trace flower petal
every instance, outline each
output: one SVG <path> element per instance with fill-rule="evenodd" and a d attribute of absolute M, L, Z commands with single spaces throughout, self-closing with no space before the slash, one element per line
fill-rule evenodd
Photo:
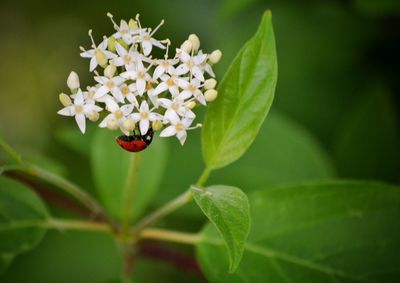
<path fill-rule="evenodd" d="M 132 106 L 134 105 L 128 104 L 124 105 L 119 109 L 123 112 L 123 113 L 126 117 L 127 116 L 132 112 L 134 107 Z"/>
<path fill-rule="evenodd" d="M 96 94 L 92 97 L 95 99 L 97 99 L 103 96 L 109 92 L 108 86 L 107 88 L 104 84 L 103 86 L 102 86 L 98 89 L 97 90 L 95 93 Z"/>
<path fill-rule="evenodd" d="M 147 119 L 143 120 L 140 120 L 139 124 L 140 128 L 141 135 L 145 135 L 147 132 L 149 128 L 149 120 Z"/>
<path fill-rule="evenodd" d="M 145 91 L 146 83 L 144 79 L 138 79 L 137 78 L 136 83 L 137 90 L 140 96 L 142 96 Z"/>
<path fill-rule="evenodd" d="M 176 134 L 176 130 L 175 126 L 170 126 L 166 128 L 160 133 L 160 137 L 168 137 L 172 136 Z"/>
<path fill-rule="evenodd" d="M 119 110 L 119 106 L 118 105 L 111 97 L 107 97 L 105 101 L 106 104 L 109 111 L 111 112 L 115 112 Z"/>
<path fill-rule="evenodd" d="M 67 107 L 66 107 L 58 111 L 57 114 L 64 116 L 74 116 L 75 114 L 74 108 L 73 106 L 69 106 Z"/>
<path fill-rule="evenodd" d="M 85 133 L 86 123 L 86 119 L 84 114 L 82 113 L 80 113 L 75 115 L 75 119 L 77 123 L 79 128 L 83 134 Z"/>
<path fill-rule="evenodd" d="M 146 57 L 147 56 L 151 53 L 152 47 L 152 45 L 150 41 L 146 40 L 144 40 L 143 42 L 142 40 L 142 45 L 143 53 Z"/>
<path fill-rule="evenodd" d="M 158 85 L 157 86 L 154 91 L 154 95 L 157 95 L 167 90 L 168 89 L 168 85 L 164 82 L 162 82 Z"/>

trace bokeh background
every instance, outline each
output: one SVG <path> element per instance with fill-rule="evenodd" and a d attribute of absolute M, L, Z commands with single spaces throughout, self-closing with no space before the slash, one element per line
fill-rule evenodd
<path fill-rule="evenodd" d="M 277 1 L 238 0 L 202 1 L 189 0 L 151 1 L 0 1 L 0 134 L 30 159 L 66 176 L 89 190 L 93 189 L 88 158 L 91 150 L 90 139 L 93 129 L 82 139 L 74 121 L 57 116 L 56 112 L 60 107 L 57 94 L 67 90 L 66 79 L 71 69 L 80 73 L 81 85 L 92 83 L 88 69 L 88 61 L 79 57 L 79 45 L 90 46 L 87 30 L 93 28 L 96 40 L 114 31 L 105 12 L 111 12 L 117 18 L 129 19 L 140 12 L 143 25 L 156 26 L 162 18 L 167 22 L 157 34 L 159 38 L 169 37 L 176 47 L 192 32 L 200 36 L 202 48 L 208 52 L 218 48 L 223 51 L 223 59 L 215 68 L 220 79 L 234 56 L 247 39 L 254 33 L 264 9 L 272 9 L 278 56 L 279 76 L 276 95 L 271 112 L 257 139 L 245 156 L 236 163 L 212 175 L 209 183 L 225 183 L 238 186 L 247 192 L 257 189 L 284 183 L 331 178 L 368 179 L 398 184 L 400 180 L 400 132 L 399 121 L 400 99 L 400 2 L 396 0 L 373 0 Z M 0 281 L 5 282 L 25 282 L 28 275 L 31 282 L 106 282 L 119 276 L 119 255 L 112 240 L 101 235 L 50 232 L 37 249 L 18 258 Z M 152 206 L 157 206 L 181 192 L 196 178 L 203 168 L 201 159 L 200 132 L 191 132 L 184 149 L 174 140 L 168 141 L 169 153 L 168 169 L 163 178 L 162 190 Z M 177 275 L 178 270 L 162 262 L 143 259 L 136 264 L 135 273 L 142 282 L 153 282 L 154 269 L 172 282 L 203 281 L 190 273 Z M 187 230 L 196 229 L 201 221 L 196 211 L 190 207 L 177 215 L 167 224 L 180 226 L 185 223 Z"/>

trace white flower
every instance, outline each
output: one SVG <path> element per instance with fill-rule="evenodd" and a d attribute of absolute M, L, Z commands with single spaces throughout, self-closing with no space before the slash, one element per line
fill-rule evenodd
<path fill-rule="evenodd" d="M 97 90 L 94 96 L 94 99 L 98 99 L 102 97 L 108 93 L 111 93 L 118 101 L 123 102 L 124 98 L 119 87 L 125 80 L 121 77 L 117 76 L 110 78 L 103 76 L 97 76 L 93 78 L 100 84 L 100 86 Z"/>
<path fill-rule="evenodd" d="M 186 52 L 182 50 L 180 50 L 180 55 L 179 57 L 182 63 L 182 64 L 177 67 L 177 74 L 180 75 L 185 74 L 189 72 L 194 76 L 200 81 L 204 81 L 204 77 L 203 72 L 201 66 L 206 59 L 207 55 L 200 52 L 195 56 L 191 56 Z"/>
<path fill-rule="evenodd" d="M 193 96 L 196 100 L 200 102 L 201 104 L 206 105 L 206 101 L 204 96 L 201 90 L 200 89 L 201 85 L 199 81 L 197 79 L 193 79 L 189 82 L 182 80 L 179 82 L 179 86 L 183 89 L 179 96 L 182 99 L 187 99 Z"/>
<path fill-rule="evenodd" d="M 175 74 L 175 70 L 174 65 L 175 65 L 180 61 L 177 59 L 165 59 L 161 60 L 158 60 L 157 63 L 158 65 L 154 71 L 153 75 L 153 79 L 155 80 L 165 73 L 174 74 Z"/>
<path fill-rule="evenodd" d="M 110 51 L 106 50 L 107 46 L 108 40 L 107 38 L 104 38 L 102 42 L 96 47 L 96 45 L 92 36 L 92 32 L 93 31 L 89 30 L 89 35 L 91 39 L 92 43 L 92 49 L 86 51 L 86 50 L 81 47 L 82 52 L 83 51 L 80 55 L 85 58 L 90 58 L 90 71 L 93 71 L 98 65 L 103 66 L 106 64 L 108 59 L 111 59 L 116 57 L 116 55 Z"/>
<path fill-rule="evenodd" d="M 80 86 L 79 77 L 77 73 L 73 71 L 69 74 L 69 75 L 67 79 L 67 85 L 71 91 L 77 90 Z"/>
<path fill-rule="evenodd" d="M 166 98 L 162 98 L 158 99 L 159 102 L 162 107 L 166 109 L 164 116 L 167 120 L 171 120 L 171 117 L 173 116 L 180 115 L 178 116 L 189 118 L 193 120 L 196 116 L 195 115 L 190 109 L 186 107 L 187 102 L 186 102 L 178 97 L 177 97 L 172 100 Z"/>
<path fill-rule="evenodd" d="M 107 115 L 99 125 L 99 127 L 103 128 L 108 127 L 108 125 L 112 123 L 114 124 L 116 123 L 124 133 L 124 134 L 129 135 L 129 132 L 125 130 L 123 126 L 125 121 L 129 115 L 130 115 L 133 110 L 134 106 L 130 104 L 127 104 L 120 107 L 119 106 L 114 100 L 112 97 L 108 96 L 105 101 L 107 108 L 110 113 L 111 114 Z"/>
<path fill-rule="evenodd" d="M 128 85 L 126 84 L 122 84 L 120 87 L 121 92 L 124 97 L 136 107 L 140 106 L 139 105 L 138 102 L 136 98 L 136 94 L 135 94 L 137 90 L 136 88 L 136 84 L 132 84 Z"/>
<path fill-rule="evenodd" d="M 162 82 L 158 84 L 155 90 L 155 94 L 157 95 L 167 90 L 172 94 L 172 97 L 175 97 L 179 95 L 179 84 L 186 85 L 184 82 L 182 84 L 181 80 L 182 81 L 188 82 L 187 81 L 188 78 L 180 77 L 176 75 L 169 75 L 165 74 L 161 76 L 161 80 Z M 175 71 L 171 72 L 174 73 L 174 72 Z"/>
<path fill-rule="evenodd" d="M 184 118 L 180 119 L 178 115 L 171 115 L 170 119 L 171 125 L 166 128 L 160 133 L 160 137 L 165 137 L 176 136 L 182 145 L 184 144 L 187 137 L 187 130 L 191 129 L 193 128 L 189 128 L 193 120 L 188 118 Z"/>
<path fill-rule="evenodd" d="M 142 61 L 143 58 L 144 57 L 137 52 L 138 51 L 134 51 L 133 46 L 131 49 L 127 50 L 117 42 L 116 41 L 115 46 L 116 50 L 119 56 L 113 59 L 112 63 L 116 66 L 132 65 L 136 65 L 138 61 Z"/>
<path fill-rule="evenodd" d="M 135 42 L 141 43 L 142 50 L 144 55 L 147 56 L 151 53 L 153 45 L 159 48 L 164 49 L 166 48 L 161 42 L 157 40 L 152 37 L 159 28 L 164 24 L 164 20 L 162 20 L 158 26 L 152 31 L 150 30 L 152 29 L 141 29 L 139 18 L 138 14 L 136 18 L 136 19 L 140 29 L 139 34 L 139 35 L 134 38 Z"/>
<path fill-rule="evenodd" d="M 150 69 L 152 65 L 146 68 L 144 67 L 143 63 L 139 61 L 135 68 L 130 68 L 129 66 L 125 66 L 127 67 L 127 71 L 120 74 L 120 76 L 126 79 L 133 80 L 137 81 L 136 82 L 136 86 L 138 94 L 141 96 L 143 95 L 146 89 L 146 83 L 151 80 L 151 76 L 147 73 L 149 69 Z"/>
<path fill-rule="evenodd" d="M 77 122 L 78 126 L 82 133 L 85 133 L 86 125 L 86 115 L 90 115 L 93 112 L 97 113 L 101 111 L 103 109 L 102 108 L 91 103 L 87 104 L 86 102 L 85 104 L 84 96 L 81 90 L 79 89 L 75 96 L 73 104 L 62 109 L 57 112 L 59 114 L 65 116 L 75 116 L 76 124 Z"/>
<path fill-rule="evenodd" d="M 150 125 L 150 121 L 152 122 L 157 120 L 161 120 L 163 118 L 160 114 L 152 112 L 149 108 L 147 102 L 143 101 L 139 109 L 139 113 L 134 113 L 130 116 L 135 122 L 139 122 L 139 126 L 141 134 L 144 135 L 147 133 Z"/>

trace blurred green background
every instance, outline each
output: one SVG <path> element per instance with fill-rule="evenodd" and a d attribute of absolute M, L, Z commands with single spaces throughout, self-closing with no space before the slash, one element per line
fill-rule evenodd
<path fill-rule="evenodd" d="M 93 28 L 97 40 L 113 31 L 105 12 L 111 12 L 117 18 L 129 19 L 140 12 L 143 25 L 156 26 L 163 17 L 166 23 L 158 33 L 158 38 L 169 37 L 176 48 L 191 33 L 198 34 L 204 51 L 222 50 L 224 59 L 215 67 L 219 80 L 238 50 L 255 31 L 264 9 L 272 9 L 278 56 L 279 76 L 273 109 L 254 144 L 242 159 L 211 176 L 210 183 L 223 183 L 235 185 L 248 192 L 266 186 L 315 179 L 335 178 L 370 179 L 399 184 L 400 180 L 400 132 L 399 121 L 400 99 L 399 71 L 400 61 L 400 2 L 396 0 L 259 1 L 255 0 L 187 1 L 25 1 L 2 1 L 0 5 L 0 133 L 27 157 L 72 179 L 90 190 L 93 186 L 87 157 L 90 151 L 90 137 L 93 129 L 82 139 L 74 121 L 55 115 L 60 106 L 57 94 L 67 90 L 66 79 L 71 69 L 80 73 L 81 85 L 93 83 L 88 72 L 88 61 L 79 57 L 79 45 L 89 47 L 88 29 Z M 29 275 L 31 282 L 106 282 L 119 276 L 118 252 L 111 239 L 104 236 L 53 232 L 48 234 L 37 249 L 18 258 L 0 281 L 5 282 L 27 282 L 23 279 Z M 162 184 L 162 193 L 158 193 L 154 207 L 178 194 L 197 178 L 203 167 L 201 159 L 200 131 L 191 132 L 186 145 L 182 149 L 176 140 L 169 140 L 169 160 Z M 153 282 L 151 273 L 157 270 L 172 282 L 176 282 L 176 270 L 167 268 L 164 263 L 143 260 L 136 265 L 137 282 Z M 197 211 L 190 206 L 168 222 L 169 226 L 187 221 L 188 229 L 198 229 Z M 189 274 L 181 282 L 199 280 Z M 188 159 L 193 167 L 187 168 Z"/>

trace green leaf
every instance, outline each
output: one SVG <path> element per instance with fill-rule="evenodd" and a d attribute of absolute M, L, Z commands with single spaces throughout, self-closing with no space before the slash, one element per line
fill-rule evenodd
<path fill-rule="evenodd" d="M 264 15 L 258 30 L 254 37 L 245 45 L 234 60 L 219 86 L 219 95 L 217 100 L 209 105 L 205 118 L 202 134 L 202 147 L 204 159 L 209 169 L 215 169 L 223 167 L 236 160 L 244 154 L 255 138 L 272 104 L 277 78 L 277 64 L 275 50 L 275 43 L 271 19 L 271 14 L 268 10 Z"/>
<path fill-rule="evenodd" d="M 91 154 L 91 161 L 96 189 L 105 207 L 116 217 L 121 218 L 125 194 L 125 189 L 127 182 L 130 159 L 131 155 L 136 153 L 130 153 L 120 148 L 115 141 L 115 132 L 100 129 L 95 134 L 93 141 L 94 141 Z M 167 145 L 160 139 L 155 137 L 153 143 L 145 150 L 141 152 L 142 156 L 139 171 L 139 179 L 137 185 L 136 193 L 134 197 L 134 204 L 132 212 L 135 220 L 142 214 L 152 200 L 159 187 L 166 163 L 167 157 Z"/>
<path fill-rule="evenodd" d="M 24 186 L 12 180 L 0 176 L 0 273 L 2 273 L 16 256 L 29 250 L 35 247 L 43 237 L 45 229 L 39 225 L 46 221 L 48 214 L 46 208 L 38 197 L 34 193 Z"/>
<path fill-rule="evenodd" d="M 220 185 L 203 188 L 192 187 L 191 190 L 194 200 L 214 226 L 215 226 L 224 240 L 229 253 L 229 272 L 235 271 L 239 264 L 242 257 L 244 247 L 250 228 L 250 218 L 249 205 L 247 197 L 240 189 L 233 187 Z"/>
<path fill-rule="evenodd" d="M 255 192 L 249 198 L 251 206 L 252 228 L 245 249 L 242 262 L 235 274 L 227 274 L 228 261 L 223 242 L 211 225 L 207 225 L 202 233 L 203 240 L 197 245 L 197 255 L 203 269 L 210 282 L 272 282 L 276 283 L 285 282 L 397 282 L 400 275 L 400 226 L 398 220 L 400 216 L 400 188 L 388 185 L 375 183 L 342 181 L 330 181 L 283 187 Z"/>
<path fill-rule="evenodd" d="M 212 174 L 209 180 L 210 183 L 214 183 L 233 184 L 243 189 L 246 193 L 252 191 L 269 186 L 285 183 L 302 181 L 316 179 L 325 179 L 334 176 L 334 171 L 330 158 L 316 139 L 303 127 L 277 111 L 271 110 L 267 119 L 261 129 L 257 138 L 247 153 L 241 159 L 225 168 Z"/>

